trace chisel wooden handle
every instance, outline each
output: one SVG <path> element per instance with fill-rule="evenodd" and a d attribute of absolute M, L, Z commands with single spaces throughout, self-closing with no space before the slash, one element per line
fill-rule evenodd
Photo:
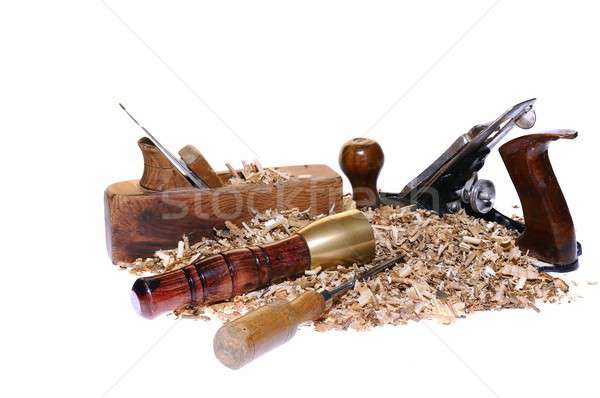
<path fill-rule="evenodd" d="M 224 185 L 222 181 L 198 149 L 191 145 L 187 145 L 179 151 L 179 153 L 182 159 L 187 165 L 209 188 L 216 188 L 221 187 Z"/>
<path fill-rule="evenodd" d="M 305 322 L 320 318 L 326 310 L 326 302 L 322 294 L 312 291 L 307 292 L 290 302 L 266 305 L 222 326 L 214 337 L 213 345 L 215 354 L 222 363 L 232 369 L 238 369 L 257 357 L 286 342 L 294 336 L 299 325 Z"/>
<path fill-rule="evenodd" d="M 310 224 L 288 238 L 273 243 L 227 251 L 198 261 L 185 267 L 158 276 L 139 278 L 134 284 L 132 290 L 132 302 L 137 312 L 144 317 L 152 318 L 159 314 L 176 309 L 186 304 L 206 304 L 230 299 L 237 295 L 262 288 L 274 282 L 301 274 L 307 269 L 319 267 L 326 268 L 341 265 L 362 264 L 371 260 L 375 253 L 375 242 L 373 230 L 366 216 L 358 210 L 351 210 L 325 217 Z"/>
<path fill-rule="evenodd" d="M 257 246 L 231 250 L 205 258 L 190 265 L 161 275 L 139 278 L 132 287 L 132 303 L 139 314 L 147 318 L 153 318 L 162 313 L 173 310 L 187 304 L 207 304 L 230 299 L 237 295 L 262 288 L 276 281 L 301 274 L 310 267 L 310 255 L 308 247 L 303 237 L 297 234 L 286 239 L 262 246 Z"/>

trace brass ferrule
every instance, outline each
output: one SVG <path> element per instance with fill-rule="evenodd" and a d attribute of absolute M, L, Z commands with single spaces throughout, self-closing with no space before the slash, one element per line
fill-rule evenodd
<path fill-rule="evenodd" d="M 321 267 L 325 269 L 334 267 L 338 265 L 347 266 L 354 264 L 366 264 L 375 257 L 375 240 L 373 230 L 367 218 L 360 210 L 348 210 L 319 220 L 305 227 L 298 232 L 306 241 L 311 257 L 311 268 Z"/>

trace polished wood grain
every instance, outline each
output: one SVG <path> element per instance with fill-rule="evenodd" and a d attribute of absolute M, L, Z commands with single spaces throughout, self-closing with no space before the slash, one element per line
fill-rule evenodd
<path fill-rule="evenodd" d="M 132 287 L 132 300 L 134 307 L 139 314 L 147 318 L 152 318 L 162 313 L 173 310 L 187 304 L 205 304 L 228 300 L 237 295 L 258 289 L 280 280 L 301 274 L 310 267 L 310 253 L 304 238 L 297 233 L 286 239 L 265 245 L 232 250 L 202 259 L 188 266 L 157 276 L 139 278 Z"/>
<path fill-rule="evenodd" d="M 222 326 L 216 334 L 213 341 L 213 346 L 216 357 L 225 365 L 233 369 L 238 369 L 259 356 L 284 343 L 291 339 L 295 334 L 299 325 L 305 322 L 320 318 L 326 310 L 326 301 L 320 293 L 313 291 L 308 291 L 289 303 L 277 303 L 264 306 Z"/>
<path fill-rule="evenodd" d="M 152 256 L 156 250 L 173 248 L 185 233 L 193 244 L 203 237 L 214 237 L 214 229 L 224 229 L 226 220 L 238 225 L 252 218 L 256 212 L 261 212 L 270 209 L 282 210 L 296 208 L 302 210 L 309 209 L 312 215 L 328 214 L 330 210 L 337 212 L 342 210 L 342 180 L 338 174 L 325 165 L 303 165 L 274 168 L 292 176 L 289 180 L 280 184 L 249 184 L 201 190 L 189 187 L 155 192 L 143 188 L 137 180 L 121 182 L 109 186 L 105 192 L 105 215 L 107 246 L 113 263 L 134 261 L 136 258 Z M 224 182 L 230 177 L 230 173 L 222 171 L 219 175 Z"/>
<path fill-rule="evenodd" d="M 517 242 L 521 250 L 528 251 L 530 255 L 550 264 L 561 265 L 568 265 L 577 260 L 577 245 L 574 224 L 568 206 L 551 165 L 548 154 L 548 147 L 550 142 L 560 139 L 574 139 L 578 133 L 570 132 L 550 133 L 527 135 L 512 140 L 500 147 L 499 151 L 519 196 L 523 209 L 525 224 L 525 231 L 519 238 Z"/>
<path fill-rule="evenodd" d="M 364 207 L 376 207 L 380 205 L 380 200 L 377 185 L 377 180 L 384 163 L 384 154 L 382 148 L 376 141 L 366 138 L 354 138 L 344 144 L 340 152 L 339 159 L 339 163 L 342 170 L 348 178 L 352 186 L 353 192 L 353 198 L 359 208 Z"/>
<path fill-rule="evenodd" d="M 191 145 L 187 145 L 179 151 L 179 153 L 182 159 L 190 169 L 193 172 L 210 188 L 217 188 L 222 187 L 224 183 L 198 149 Z"/>
<path fill-rule="evenodd" d="M 144 163 L 143 175 L 139 183 L 142 188 L 152 191 L 164 191 L 169 189 L 186 188 L 190 188 L 192 184 L 178 171 L 172 165 L 149 139 L 144 137 L 138 141 L 138 146 L 142 152 Z"/>

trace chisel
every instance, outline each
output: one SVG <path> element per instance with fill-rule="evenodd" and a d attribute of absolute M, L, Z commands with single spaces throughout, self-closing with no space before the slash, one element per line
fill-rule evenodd
<path fill-rule="evenodd" d="M 290 302 L 266 305 L 222 326 L 215 335 L 213 345 L 216 357 L 226 366 L 233 369 L 238 369 L 259 356 L 288 341 L 294 336 L 299 325 L 305 322 L 319 319 L 330 307 L 333 300 L 352 289 L 357 281 L 367 279 L 395 265 L 402 260 L 402 256 L 397 256 L 359 273 L 349 281 L 340 285 L 333 290 L 313 291 L 306 292 Z"/>
<path fill-rule="evenodd" d="M 373 229 L 364 213 L 354 209 L 331 215 L 315 221 L 301 229 L 287 238 L 264 244 L 229 250 L 197 260 L 186 266 L 163 274 L 139 278 L 132 287 L 131 298 L 136 312 L 147 318 L 153 318 L 160 314 L 188 304 L 208 304 L 231 299 L 235 296 L 265 287 L 281 280 L 303 274 L 306 270 L 318 268 L 325 269 L 355 264 L 367 264 L 374 258 L 376 245 Z"/>

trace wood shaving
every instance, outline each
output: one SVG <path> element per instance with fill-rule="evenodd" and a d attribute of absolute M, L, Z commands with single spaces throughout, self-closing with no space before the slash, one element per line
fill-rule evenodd
<path fill-rule="evenodd" d="M 243 168 L 238 173 L 228 162 L 226 165 L 232 176 L 228 181 L 230 185 L 257 184 L 257 183 L 264 184 L 278 184 L 289 180 L 290 176 L 286 173 L 277 170 L 273 168 L 263 168 L 257 160 L 253 162 L 248 162 L 242 161 Z"/>
<path fill-rule="evenodd" d="M 500 225 L 471 217 L 463 212 L 441 216 L 428 211 L 411 207 L 397 208 L 384 206 L 378 209 L 364 211 L 374 228 L 377 245 L 375 262 L 400 254 L 405 255 L 405 262 L 367 281 L 357 283 L 354 288 L 334 302 L 330 310 L 320 319 L 309 324 L 319 331 L 349 329 L 364 330 L 388 324 L 396 325 L 424 319 L 432 319 L 447 324 L 474 312 L 507 308 L 531 308 L 537 311 L 536 301 L 557 302 L 567 297 L 569 287 L 565 281 L 537 270 L 533 265 L 536 261 L 520 251 L 515 243 L 516 233 Z M 136 274 L 157 274 L 187 265 L 199 258 L 234 248 L 271 242 L 284 238 L 311 222 L 307 212 L 293 210 L 281 212 L 270 211 L 256 216 L 242 227 L 228 223 L 226 229 L 215 231 L 217 239 L 205 239 L 191 246 L 185 237 L 176 249 L 157 252 L 155 257 L 120 266 Z M 229 321 L 261 306 L 280 300 L 291 300 L 306 291 L 330 289 L 350 279 L 360 267 L 355 266 L 350 268 L 338 267 L 334 270 L 310 271 L 294 280 L 285 281 L 235 298 L 231 301 L 207 306 L 187 306 L 173 312 L 178 317 L 206 320 L 216 318 L 222 321 Z M 354 207 L 353 202 L 345 199 L 346 207 Z"/>

